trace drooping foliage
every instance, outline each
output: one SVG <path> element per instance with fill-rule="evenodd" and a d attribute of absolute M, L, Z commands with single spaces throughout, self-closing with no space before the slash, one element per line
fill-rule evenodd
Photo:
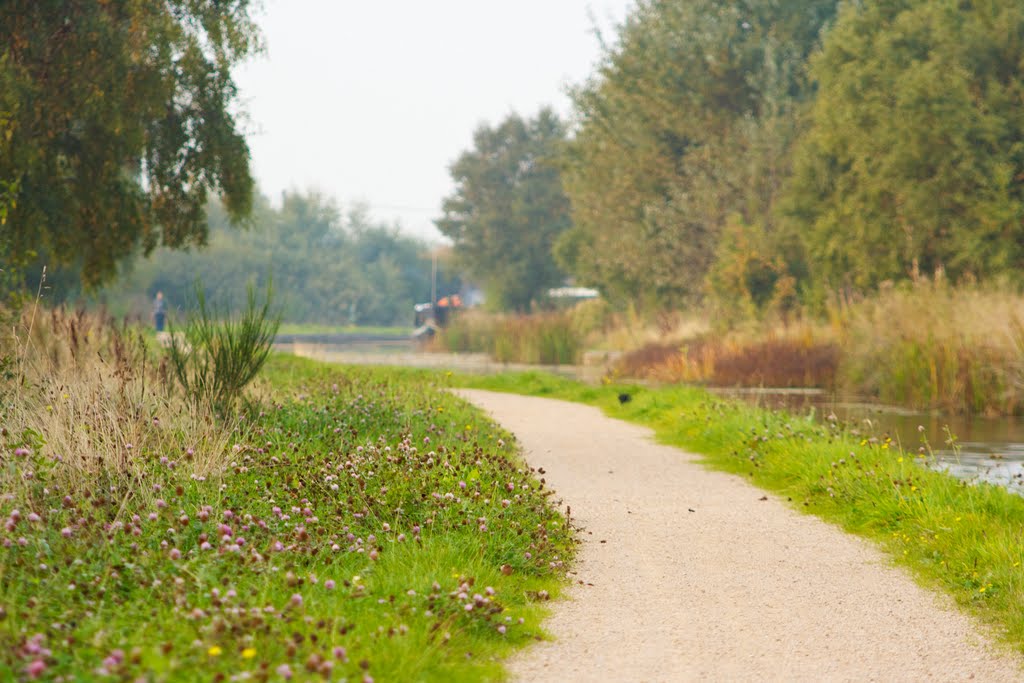
<path fill-rule="evenodd" d="M 559 244 L 560 257 L 582 281 L 597 285 L 614 298 L 672 305 L 700 296 L 715 258 L 720 236 L 726 224 L 771 236 L 771 245 L 786 241 L 774 238 L 773 210 L 790 165 L 790 152 L 802 108 L 812 92 L 803 67 L 825 24 L 834 15 L 836 0 L 725 2 L 721 0 L 643 0 L 620 29 L 616 45 L 608 50 L 596 75 L 573 94 L 581 128 L 569 148 L 566 190 L 571 201 L 574 228 Z M 764 261 L 781 272 L 791 267 L 766 255 Z"/>
<path fill-rule="evenodd" d="M 565 275 L 552 256 L 553 242 L 570 227 L 568 201 L 562 189 L 561 175 L 557 160 L 566 136 L 565 126 L 550 109 L 544 109 L 532 120 L 513 114 L 496 126 L 483 125 L 475 132 L 473 149 L 465 152 L 453 163 L 450 170 L 457 189 L 443 201 L 444 216 L 436 222 L 438 229 L 453 241 L 457 260 L 467 273 L 484 286 L 489 304 L 494 308 L 525 310 L 549 288 L 560 284 Z"/>
<path fill-rule="evenodd" d="M 944 270 L 954 277 L 1019 274 L 1024 266 L 1024 5 L 1017 1 L 901 0 L 890 3 L 846 3 L 811 70 L 820 85 L 810 130 L 800 143 L 798 170 L 789 186 L 792 219 L 805 238 L 815 278 L 832 286 L 872 287 L 885 280 Z"/>
<path fill-rule="evenodd" d="M 231 220 L 238 221 L 250 212 L 253 194 L 248 148 L 236 120 L 237 91 L 229 69 L 259 49 L 259 35 L 250 15 L 251 0 L 199 0 L 71 2 L 64 0 L 6 0 L 0 4 L 0 264 L 10 271 L 42 257 L 51 265 L 74 264 L 86 286 L 95 286 L 115 275 L 118 261 L 139 249 L 148 254 L 159 244 L 177 248 L 206 241 L 205 206 L 213 193 L 220 196 Z"/>

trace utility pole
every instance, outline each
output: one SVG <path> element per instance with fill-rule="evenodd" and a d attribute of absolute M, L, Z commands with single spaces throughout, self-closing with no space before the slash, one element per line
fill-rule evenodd
<path fill-rule="evenodd" d="M 432 313 L 437 313 L 434 310 L 437 304 L 437 249 L 435 248 L 431 251 L 432 261 L 432 270 L 431 285 L 432 289 L 431 294 L 431 301 Z"/>

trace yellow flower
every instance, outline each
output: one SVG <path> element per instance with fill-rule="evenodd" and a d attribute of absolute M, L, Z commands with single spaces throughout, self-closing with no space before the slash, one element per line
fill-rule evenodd
<path fill-rule="evenodd" d="M 208 655 L 212 657 L 219 656 L 222 652 L 222 647 L 215 645 L 208 648 Z"/>
<path fill-rule="evenodd" d="M 241 656 L 246 659 L 252 658 L 256 655 L 256 651 L 253 647 L 249 647 L 242 650 Z"/>
<path fill-rule="evenodd" d="M 361 578 L 359 575 L 354 575 L 352 579 L 352 583 L 359 583 L 361 579 Z"/>

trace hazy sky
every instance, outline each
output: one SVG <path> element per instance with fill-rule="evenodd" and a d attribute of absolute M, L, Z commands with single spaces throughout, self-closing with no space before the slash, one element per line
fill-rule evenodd
<path fill-rule="evenodd" d="M 453 190 L 447 167 L 463 151 L 471 147 L 473 130 L 483 122 L 494 124 L 513 111 L 530 116 L 547 104 L 566 115 L 571 109 L 564 89 L 587 78 L 600 54 L 593 19 L 609 40 L 614 34 L 613 27 L 625 17 L 635 0 L 266 0 L 259 18 L 269 51 L 235 72 L 247 121 L 255 174 L 261 190 L 276 201 L 285 189 L 317 189 L 345 204 L 361 199 L 370 205 L 374 218 L 400 222 L 405 229 L 419 236 L 438 237 L 431 220 L 439 216 L 441 199 Z"/>

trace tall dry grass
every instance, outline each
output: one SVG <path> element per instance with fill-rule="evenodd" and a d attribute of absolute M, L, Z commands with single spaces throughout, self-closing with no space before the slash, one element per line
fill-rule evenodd
<path fill-rule="evenodd" d="M 583 349 L 583 338 L 568 312 L 548 312 L 529 315 L 503 315 L 469 311 L 456 316 L 435 340 L 435 349 L 455 352 L 483 352 L 500 362 L 509 362 L 551 365 L 576 364 Z"/>
<path fill-rule="evenodd" d="M 921 280 L 903 287 L 885 289 L 876 296 L 853 302 L 836 302 L 831 311 L 834 326 L 839 330 L 843 352 L 840 373 L 840 384 L 848 391 L 875 397 L 887 403 L 959 413 L 992 414 L 1019 414 L 1024 407 L 1024 295 L 1007 285 L 970 285 L 954 287 L 940 278 L 933 281 Z"/>
<path fill-rule="evenodd" d="M 498 361 L 547 364 L 571 364 L 579 362 L 583 349 L 617 351 L 636 348 L 665 339 L 690 339 L 709 330 L 708 320 L 688 312 L 664 311 L 642 316 L 634 306 L 618 311 L 602 300 L 593 300 L 560 310 L 539 312 L 527 315 L 493 314 L 477 311 L 467 311 L 456 317 L 434 342 L 434 349 L 455 352 L 486 352 Z"/>
<path fill-rule="evenodd" d="M 665 382 L 692 382 L 723 386 L 818 387 L 904 407 L 961 414 L 1007 415 L 1024 413 L 1024 295 L 1007 284 L 953 286 L 940 278 L 887 288 L 869 297 L 836 299 L 830 304 L 828 321 L 784 325 L 762 322 L 720 334 L 699 336 L 695 339 L 649 343 L 624 355 L 615 369 L 620 376 L 648 378 Z"/>
<path fill-rule="evenodd" d="M 0 459 L 2 464 L 18 458 L 20 467 L 0 467 L 0 487 L 9 494 L 31 498 L 36 487 L 58 487 L 65 490 L 102 486 L 145 496 L 151 494 L 148 487 L 139 485 L 153 467 L 175 467 L 195 477 L 208 477 L 223 469 L 235 425 L 215 416 L 210 407 L 185 400 L 144 332 L 100 315 L 56 309 L 46 310 L 36 305 L 9 319 L 0 336 Z"/>

